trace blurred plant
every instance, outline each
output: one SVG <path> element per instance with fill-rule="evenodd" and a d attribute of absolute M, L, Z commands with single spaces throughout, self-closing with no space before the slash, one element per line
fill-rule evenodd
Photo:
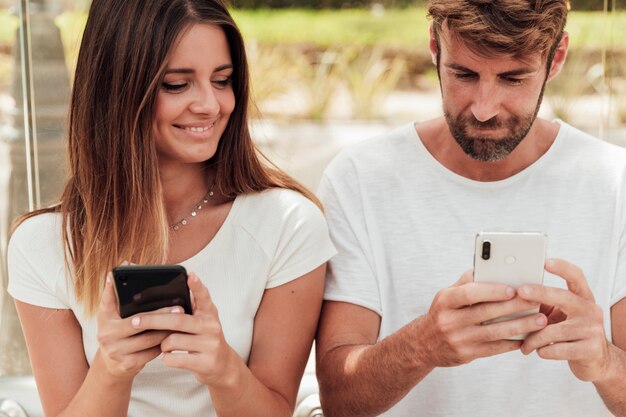
<path fill-rule="evenodd" d="M 292 69 L 296 64 L 292 54 L 278 45 L 261 45 L 255 41 L 251 41 L 246 44 L 247 55 L 249 64 L 251 81 L 251 94 L 252 98 L 250 111 L 253 118 L 261 116 L 259 108 L 264 101 L 270 100 L 286 92 L 290 84 L 288 75 L 293 73 Z"/>
<path fill-rule="evenodd" d="M 592 86 L 586 75 L 588 74 L 590 67 L 589 62 L 593 62 L 587 55 L 584 50 L 572 50 L 569 54 L 566 62 L 560 72 L 555 78 L 548 82 L 545 93 L 546 99 L 550 105 L 555 116 L 563 121 L 570 122 L 572 118 L 571 115 L 572 106 L 584 92 Z"/>
<path fill-rule="evenodd" d="M 384 58 L 382 47 L 375 47 L 370 52 L 363 50 L 351 53 L 352 56 L 342 62 L 342 71 L 354 104 L 353 115 L 358 118 L 369 119 L 380 116 L 382 105 L 389 93 L 395 89 L 406 68 L 406 63 L 404 59 L 398 56 L 391 59 Z"/>
<path fill-rule="evenodd" d="M 11 84 L 11 80 L 12 70 L 14 63 L 14 57 L 6 54 L 0 53 L 0 92 L 8 91 Z"/>
<path fill-rule="evenodd" d="M 87 19 L 87 15 L 84 11 L 65 11 L 55 18 L 55 22 L 60 30 L 65 53 L 65 59 L 70 77 L 70 83 L 73 84 L 74 75 L 77 61 L 80 44 Z"/>
<path fill-rule="evenodd" d="M 619 124 L 626 124 L 626 53 L 617 51 L 617 53 L 612 51 L 607 55 L 605 63 L 600 62 L 593 65 L 587 72 L 586 77 L 598 95 L 608 95 L 611 108 L 614 104 L 618 118 Z"/>
<path fill-rule="evenodd" d="M 618 117 L 621 124 L 626 124 L 626 53 L 622 52 L 622 54 L 616 56 L 613 61 L 614 65 L 612 88 L 612 93 L 616 98 L 615 103 Z"/>
<path fill-rule="evenodd" d="M 340 83 L 339 65 L 340 55 L 338 52 L 331 50 L 325 50 L 316 57 L 313 63 L 309 63 L 307 57 L 303 54 L 299 56 L 299 65 L 301 77 L 308 96 L 308 102 L 307 117 L 314 120 L 320 120 L 325 117 L 332 99 L 335 94 Z"/>

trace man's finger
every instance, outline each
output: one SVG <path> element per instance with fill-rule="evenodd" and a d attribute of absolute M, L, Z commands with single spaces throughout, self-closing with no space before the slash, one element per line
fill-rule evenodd
<path fill-rule="evenodd" d="M 557 307 L 567 315 L 584 311 L 587 307 L 587 303 L 576 294 L 568 290 L 552 287 L 540 285 L 524 285 L 517 289 L 518 296 L 526 300 Z"/>
<path fill-rule="evenodd" d="M 486 302 L 493 302 L 509 300 L 515 296 L 515 288 L 501 284 L 476 283 L 470 282 L 460 286 L 448 288 L 440 292 L 440 301 L 447 307 L 453 309 L 461 308 L 475 304 Z"/>
<path fill-rule="evenodd" d="M 577 266 L 564 260 L 554 258 L 546 260 L 545 269 L 549 272 L 562 278 L 566 281 L 569 290 L 586 299 L 595 302 L 595 299 L 582 270 Z"/>
<path fill-rule="evenodd" d="M 479 323 L 502 317 L 524 312 L 536 310 L 539 305 L 533 302 L 525 300 L 519 297 L 512 298 L 514 299 L 498 302 L 489 302 L 476 304 L 468 308 L 469 312 L 467 319 L 468 319 L 468 323 Z"/>
<path fill-rule="evenodd" d="M 557 343 L 564 342 L 568 343 L 578 341 L 584 337 L 584 330 L 577 326 L 569 324 L 566 322 L 562 322 L 547 327 L 539 331 L 528 336 L 523 343 L 521 350 L 526 355 L 535 350 Z"/>

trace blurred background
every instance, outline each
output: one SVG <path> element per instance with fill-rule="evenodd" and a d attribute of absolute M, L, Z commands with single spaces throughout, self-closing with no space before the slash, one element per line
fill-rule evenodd
<path fill-rule="evenodd" d="M 343 146 L 392 129 L 406 122 L 426 120 L 441 115 L 441 107 L 436 70 L 430 62 L 425 0 L 232 0 L 232 12 L 246 40 L 251 69 L 254 101 L 252 127 L 254 139 L 267 157 L 315 191 L 323 168 Z M 0 375 L 9 377 L 30 374 L 27 356 L 12 303 L 6 297 L 6 246 L 11 222 L 18 214 L 56 201 L 64 176 L 64 144 L 66 113 L 78 48 L 90 0 L 0 0 L 0 283 Z M 573 0 L 567 26 L 572 41 L 567 62 L 561 74 L 548 85 L 540 113 L 542 117 L 562 119 L 606 141 L 626 147 L 626 0 Z"/>

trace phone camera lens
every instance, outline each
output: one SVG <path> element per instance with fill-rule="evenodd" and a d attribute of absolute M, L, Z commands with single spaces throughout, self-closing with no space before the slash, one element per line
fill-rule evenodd
<path fill-rule="evenodd" d="M 127 282 L 128 278 L 127 276 L 123 275 L 119 276 L 120 283 L 121 282 Z"/>
<path fill-rule="evenodd" d="M 490 259 L 491 245 L 492 244 L 488 241 L 484 241 L 482 247 L 482 256 L 481 254 L 482 259 L 486 260 Z"/>

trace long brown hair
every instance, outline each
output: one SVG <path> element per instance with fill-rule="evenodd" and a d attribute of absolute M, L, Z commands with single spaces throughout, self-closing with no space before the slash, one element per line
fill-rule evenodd
<path fill-rule="evenodd" d="M 314 195 L 293 179 L 266 161 L 253 144 L 248 127 L 249 75 L 243 38 L 222 0 L 93 0 L 79 53 L 70 108 L 68 148 L 69 160 L 69 175 L 59 205 L 24 215 L 17 223 L 42 212 L 59 212 L 63 218 L 63 242 L 67 249 L 66 264 L 73 277 L 76 296 L 90 314 L 94 313 L 100 296 L 104 277 L 108 270 L 125 260 L 137 263 L 163 263 L 167 258 L 168 232 L 152 128 L 156 97 L 172 46 L 184 30 L 196 22 L 220 26 L 227 37 L 234 68 L 233 87 L 236 103 L 213 159 L 206 162 L 217 170 L 216 186 L 221 193 L 230 197 L 277 187 L 298 191 L 319 205 Z"/>

